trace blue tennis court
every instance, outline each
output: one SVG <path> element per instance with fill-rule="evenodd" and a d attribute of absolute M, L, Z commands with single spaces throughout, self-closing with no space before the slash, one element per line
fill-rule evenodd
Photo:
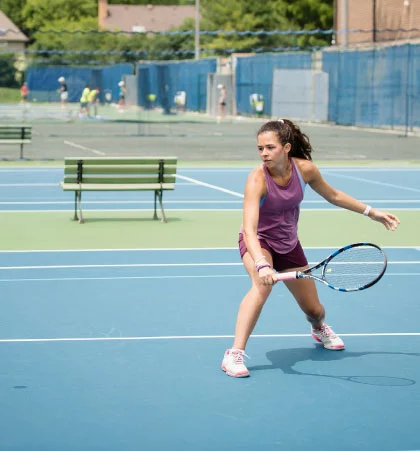
<path fill-rule="evenodd" d="M 231 347 L 237 308 L 250 285 L 235 247 L 221 248 L 208 247 L 203 236 L 203 248 L 161 248 L 153 236 L 148 249 L 76 249 L 0 251 L 1 326 L 0 330 L 1 386 L 1 450 L 207 450 L 308 450 L 317 447 L 327 450 L 419 450 L 418 411 L 420 400 L 420 310 L 416 285 L 420 272 L 420 245 L 384 246 L 389 261 L 387 272 L 378 285 L 358 293 L 338 293 L 318 283 L 319 295 L 327 309 L 327 320 L 345 341 L 346 351 L 329 353 L 312 340 L 308 323 L 288 291 L 280 283 L 275 287 L 247 348 L 251 378 L 238 380 L 228 377 L 219 369 L 225 348 Z M 419 169 L 391 169 L 323 168 L 326 179 L 360 199 L 390 210 L 419 210 Z M 241 209 L 241 195 L 249 169 L 184 168 L 179 171 L 178 187 L 166 197 L 166 210 Z M 49 168 L 11 169 L 0 169 L 1 213 L 24 211 L 56 211 L 72 212 L 73 199 L 58 188 L 63 169 Z M 86 195 L 86 210 L 150 209 L 149 196 L 110 193 Z M 306 247 L 309 263 L 321 261 L 333 247 Z M 303 209 L 327 209 L 332 208 L 308 190 Z M 90 225 L 73 225 L 80 230 Z"/>

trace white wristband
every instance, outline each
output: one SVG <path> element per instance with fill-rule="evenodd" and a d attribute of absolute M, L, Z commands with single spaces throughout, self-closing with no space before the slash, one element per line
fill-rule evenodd
<path fill-rule="evenodd" d="M 369 205 L 367 205 L 365 211 L 364 210 L 363 215 L 368 216 L 369 216 L 369 214 L 371 210 L 372 207 Z"/>

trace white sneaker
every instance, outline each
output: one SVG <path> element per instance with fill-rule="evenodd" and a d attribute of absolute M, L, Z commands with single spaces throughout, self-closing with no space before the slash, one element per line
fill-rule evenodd
<path fill-rule="evenodd" d="M 312 337 L 317 341 L 323 344 L 324 348 L 331 350 L 342 350 L 346 347 L 340 337 L 336 335 L 332 329 L 326 324 L 323 324 L 320 329 L 316 329 L 312 328 Z"/>
<path fill-rule="evenodd" d="M 243 350 L 235 349 L 227 349 L 224 355 L 221 368 L 228 375 L 232 377 L 249 377 L 249 372 L 244 363 L 243 357 L 248 357 Z"/>

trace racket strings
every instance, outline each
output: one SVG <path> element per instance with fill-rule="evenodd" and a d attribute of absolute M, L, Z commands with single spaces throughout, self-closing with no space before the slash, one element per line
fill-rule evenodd
<path fill-rule="evenodd" d="M 331 285 L 348 289 L 357 289 L 366 286 L 370 284 L 383 274 L 386 264 L 386 257 L 380 249 L 372 246 L 360 246 L 350 248 L 338 254 L 327 263 L 324 272 L 324 279 Z"/>

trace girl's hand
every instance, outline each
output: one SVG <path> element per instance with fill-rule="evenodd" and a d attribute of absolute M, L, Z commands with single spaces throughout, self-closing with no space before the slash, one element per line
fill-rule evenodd
<path fill-rule="evenodd" d="M 270 267 L 265 267 L 259 270 L 258 272 L 259 278 L 263 285 L 267 286 L 275 284 L 276 282 L 273 278 L 275 271 Z"/>
<path fill-rule="evenodd" d="M 387 212 L 383 212 L 379 210 L 372 209 L 369 213 L 369 217 L 373 220 L 374 220 L 383 224 L 387 230 L 395 231 L 400 223 L 400 220 L 396 216 L 392 214 Z"/>

